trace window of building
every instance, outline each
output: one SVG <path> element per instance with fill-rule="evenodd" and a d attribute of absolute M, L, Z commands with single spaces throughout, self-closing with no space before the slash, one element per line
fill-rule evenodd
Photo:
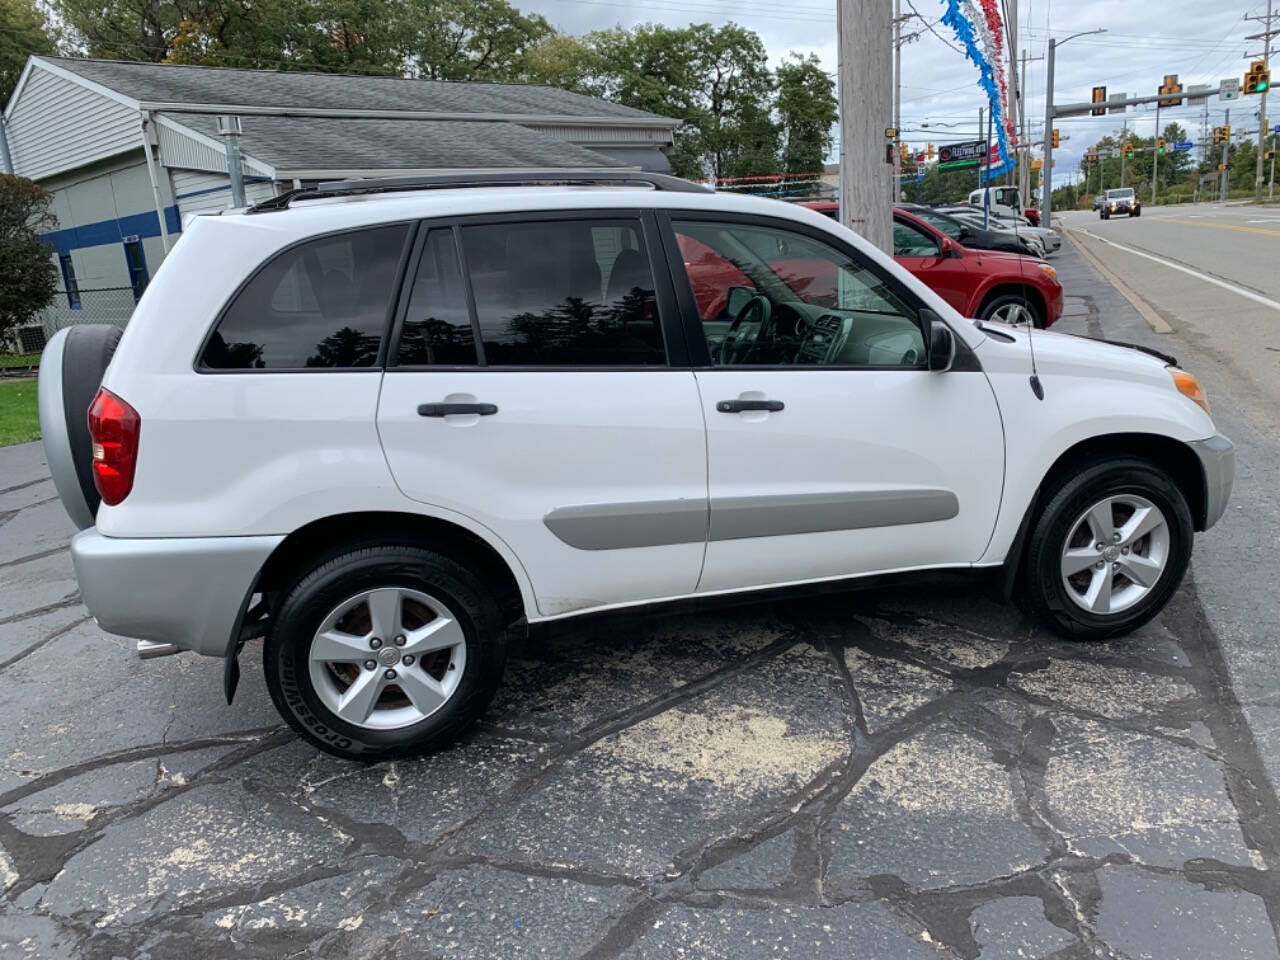
<path fill-rule="evenodd" d="M 256 369 L 357 368 L 375 365 L 394 296 L 397 270 L 409 229 L 408 224 L 397 224 L 318 238 L 293 247 L 276 256 L 248 282 L 224 312 L 202 355 L 201 366 L 208 369 Z"/>
<path fill-rule="evenodd" d="M 462 228 L 464 253 L 483 343 L 483 362 L 493 366 L 629 366 L 666 365 L 666 356 L 659 320 L 652 272 L 639 221 L 574 219 L 472 226 Z"/>
<path fill-rule="evenodd" d="M 81 297 L 71 255 L 67 253 L 59 256 L 60 265 L 69 309 L 81 309 Z"/>
<path fill-rule="evenodd" d="M 149 275 L 140 239 L 134 238 L 124 241 L 125 256 L 135 303 L 139 301 L 149 281 Z"/>

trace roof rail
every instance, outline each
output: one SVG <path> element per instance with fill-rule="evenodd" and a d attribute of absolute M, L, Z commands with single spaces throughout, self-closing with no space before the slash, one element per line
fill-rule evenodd
<path fill-rule="evenodd" d="M 632 170 L 588 169 L 515 169 L 507 171 L 464 172 L 322 182 L 313 188 L 296 189 L 263 201 L 248 208 L 247 213 L 262 213 L 287 209 L 293 201 L 392 192 L 480 187 L 548 185 L 647 185 L 659 191 L 700 193 L 711 192 L 709 188 L 669 175 Z"/>

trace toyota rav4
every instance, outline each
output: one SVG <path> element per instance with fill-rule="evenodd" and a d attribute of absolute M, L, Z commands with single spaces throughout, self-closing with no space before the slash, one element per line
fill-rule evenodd
<path fill-rule="evenodd" d="M 1221 517 L 1233 480 L 1233 446 L 1216 433 L 1198 382 L 1166 356 L 1109 343 L 966 319 L 886 254 L 819 213 L 774 201 L 717 194 L 672 178 L 631 172 L 560 172 L 332 183 L 191 223 L 157 273 L 124 332 L 105 326 L 74 327 L 52 338 L 40 366 L 39 401 L 46 454 L 57 489 L 78 528 L 71 550 L 84 602 L 104 630 L 138 639 L 142 656 L 188 650 L 223 659 L 229 701 L 242 644 L 263 639 L 266 683 L 283 718 L 322 750 L 367 760 L 421 753 L 449 742 L 484 711 L 502 676 L 509 637 L 531 623 L 671 601 L 941 569 L 993 574 L 1053 631 L 1086 641 L 1116 636 L 1152 618 L 1179 586 L 1198 532 Z"/>

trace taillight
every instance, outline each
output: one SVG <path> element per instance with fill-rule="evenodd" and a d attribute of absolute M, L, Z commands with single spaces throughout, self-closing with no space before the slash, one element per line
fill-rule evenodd
<path fill-rule="evenodd" d="M 92 446 L 92 462 L 95 485 L 104 503 L 114 506 L 124 500 L 131 490 L 134 479 L 141 422 L 139 414 L 126 402 L 105 388 L 100 387 L 88 411 L 88 423 Z"/>

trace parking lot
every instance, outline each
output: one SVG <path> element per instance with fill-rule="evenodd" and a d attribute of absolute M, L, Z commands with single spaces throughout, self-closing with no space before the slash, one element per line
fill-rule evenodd
<path fill-rule="evenodd" d="M 0 450 L 0 719 L 7 732 L 0 787 L 0 952 L 43 957 L 339 956 L 406 957 L 1127 957 L 1276 957 L 1280 917 L 1280 814 L 1256 713 L 1238 700 L 1239 636 L 1221 639 L 1217 612 L 1201 601 L 1201 561 L 1164 614 L 1137 634 L 1100 646 L 1056 641 L 1011 607 L 966 587 L 852 593 L 667 616 L 597 619 L 538 632 L 509 661 L 504 687 L 483 724 L 454 749 L 417 761 L 360 767 L 301 745 L 270 707 L 257 650 L 247 650 L 235 705 L 222 702 L 221 662 L 188 655 L 139 663 L 128 640 L 103 636 L 79 604 L 66 544 L 71 532 L 35 444 Z M 1068 297 L 1061 329 L 1126 339 L 1144 322 L 1068 244 L 1057 261 Z M 1205 568 L 1216 598 L 1227 569 Z"/>

